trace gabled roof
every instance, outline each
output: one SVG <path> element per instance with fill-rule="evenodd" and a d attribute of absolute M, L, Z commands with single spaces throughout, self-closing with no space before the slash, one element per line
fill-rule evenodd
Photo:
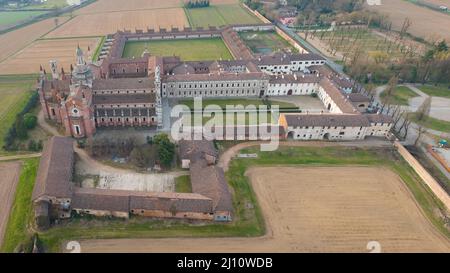
<path fill-rule="evenodd" d="M 329 127 L 327 126 L 336 127 L 334 126 L 343 127 L 343 126 L 350 127 L 366 127 L 370 125 L 368 119 L 364 115 L 356 114 L 350 115 L 352 114 L 288 114 L 285 115 L 287 124 L 290 127 L 304 127 L 308 126 L 310 127 L 315 126 L 324 127 L 322 126 Z"/>
<path fill-rule="evenodd" d="M 54 136 L 45 144 L 38 171 L 32 196 L 32 199 L 35 200 L 43 196 L 46 196 L 60 198 L 70 198 L 72 195 L 72 177 L 74 157 L 73 144 L 73 139 L 66 137 L 60 137 Z"/>
<path fill-rule="evenodd" d="M 190 164 L 190 174 L 191 178 L 192 190 L 195 193 L 200 194 L 212 199 L 214 211 L 225 211 L 232 212 L 233 209 L 231 193 L 229 192 L 227 182 L 226 182 L 224 173 L 222 168 L 215 166 L 207 166 L 206 160 L 198 160 Z"/>
<path fill-rule="evenodd" d="M 200 158 L 203 154 L 206 154 L 211 155 L 216 157 L 218 156 L 218 152 L 214 146 L 214 144 L 212 141 L 204 140 L 182 140 L 178 142 L 180 154 L 181 159 L 191 159 L 191 160 Z"/>

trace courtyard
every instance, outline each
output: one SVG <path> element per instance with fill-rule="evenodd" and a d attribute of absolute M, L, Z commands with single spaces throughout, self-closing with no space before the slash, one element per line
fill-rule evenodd
<path fill-rule="evenodd" d="M 125 58 L 136 58 L 141 57 L 146 48 L 151 55 L 160 56 L 179 56 L 184 61 L 218 60 L 220 59 L 225 60 L 229 60 L 234 59 L 221 38 L 200 38 L 198 39 L 168 40 L 148 41 L 127 42 L 124 49 L 123 56 Z"/>
<path fill-rule="evenodd" d="M 243 32 L 240 32 L 239 35 L 242 39 L 252 51 L 253 53 L 262 54 L 268 54 L 279 51 L 286 52 L 296 52 L 296 49 L 291 46 L 287 41 L 280 36 L 274 31 L 247 31 Z"/>

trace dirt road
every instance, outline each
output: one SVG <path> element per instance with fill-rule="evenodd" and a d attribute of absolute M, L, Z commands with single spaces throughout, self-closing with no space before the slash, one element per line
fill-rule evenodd
<path fill-rule="evenodd" d="M 450 252 L 450 242 L 439 233 L 424 216 L 406 187 L 396 174 L 387 169 L 374 167 L 256 167 L 247 171 L 265 218 L 268 232 L 265 236 L 257 238 L 203 238 L 199 239 L 181 238 L 159 239 L 122 239 L 81 241 L 81 252 L 368 252 L 367 245 L 370 240 L 380 242 L 382 252 Z"/>
<path fill-rule="evenodd" d="M 8 221 L 10 213 L 11 208 L 13 204 L 17 185 L 18 183 L 21 167 L 21 162 L 10 162 L 6 163 L 1 163 L 0 166 L 0 245 L 2 245 L 5 231 Z"/>

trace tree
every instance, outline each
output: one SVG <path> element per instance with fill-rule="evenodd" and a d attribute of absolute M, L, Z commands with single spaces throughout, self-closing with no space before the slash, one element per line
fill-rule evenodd
<path fill-rule="evenodd" d="M 423 121 L 429 115 L 431 107 L 431 96 L 427 97 L 419 108 L 416 114 L 416 117 L 418 121 Z"/>
<path fill-rule="evenodd" d="M 173 160 L 175 152 L 175 146 L 169 139 L 167 134 L 159 134 L 155 136 L 154 135 L 153 142 L 157 147 L 158 155 L 160 162 L 163 166 L 168 167 L 170 166 Z"/>
<path fill-rule="evenodd" d="M 34 115 L 30 113 L 26 113 L 23 118 L 23 122 L 26 128 L 28 129 L 32 129 L 36 127 L 37 123 L 37 117 Z"/>
<path fill-rule="evenodd" d="M 417 147 L 423 134 L 426 132 L 426 128 L 425 128 L 421 125 L 420 124 L 417 130 L 417 137 L 414 143 L 414 147 L 415 146 Z"/>
<path fill-rule="evenodd" d="M 23 139 L 27 138 L 27 129 L 24 123 L 23 117 L 19 115 L 16 119 L 15 125 L 15 129 L 17 137 L 21 139 Z"/>

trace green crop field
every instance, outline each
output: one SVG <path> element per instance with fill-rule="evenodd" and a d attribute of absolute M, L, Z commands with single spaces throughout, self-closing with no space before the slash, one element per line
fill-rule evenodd
<path fill-rule="evenodd" d="M 285 40 L 274 31 L 270 32 L 264 32 L 248 31 L 239 33 L 241 38 L 254 53 L 260 53 L 265 54 L 274 52 L 279 51 L 290 52 L 294 52 L 297 50 L 293 47 Z"/>
<path fill-rule="evenodd" d="M 31 19 L 36 16 L 41 15 L 46 13 L 46 11 L 1 11 L 0 14 L 0 27 L 5 26 L 13 25 L 17 23 Z"/>
<path fill-rule="evenodd" d="M 4 253 L 7 252 L 13 252 L 19 244 L 26 244 L 30 245 L 31 241 L 31 234 L 29 234 L 28 226 L 30 225 L 33 218 L 32 205 L 31 198 L 39 161 L 38 157 L 37 158 L 22 160 L 24 161 L 16 191 L 14 202 L 5 232 L 4 241 L 2 246 L 0 246 L 0 252 Z"/>
<path fill-rule="evenodd" d="M 214 60 L 224 59 L 225 60 L 229 60 L 234 59 L 221 38 L 202 38 L 200 39 L 170 40 L 150 41 L 127 42 L 122 56 L 127 58 L 134 57 L 140 57 L 146 48 L 147 48 L 150 54 L 160 56 L 180 56 L 183 61 Z"/>
<path fill-rule="evenodd" d="M 67 0 L 47 0 L 46 2 L 38 4 L 27 6 L 27 8 L 32 9 L 47 9 L 62 8 L 68 6 Z"/>
<path fill-rule="evenodd" d="M 17 114 L 22 111 L 23 108 L 26 104 L 32 93 L 33 88 L 36 81 L 34 77 L 24 76 L 0 76 L 0 147 L 0 151 L 2 146 L 3 148 L 4 137 L 12 124 L 15 120 Z"/>
<path fill-rule="evenodd" d="M 232 4 L 230 5 L 224 5 L 212 6 L 204 8 L 186 9 L 185 8 L 185 12 L 191 27 L 202 27 L 206 28 L 209 26 L 217 26 L 235 24 L 248 24 L 261 23 L 261 21 L 252 14 L 251 14 L 238 4 Z"/>

